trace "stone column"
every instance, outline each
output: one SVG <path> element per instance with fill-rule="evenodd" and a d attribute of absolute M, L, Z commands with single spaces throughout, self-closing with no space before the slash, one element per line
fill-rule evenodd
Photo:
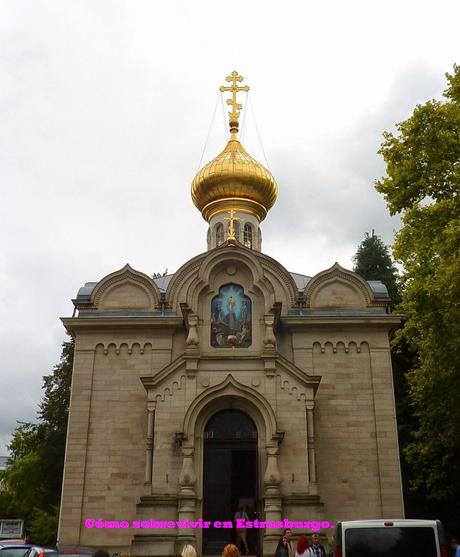
<path fill-rule="evenodd" d="M 181 447 L 181 451 L 183 458 L 182 466 L 179 478 L 180 494 L 195 495 L 195 491 L 196 477 L 194 466 L 194 447 L 188 447 Z"/>
<path fill-rule="evenodd" d="M 316 474 L 315 438 L 314 421 L 314 400 L 310 400 L 306 402 L 307 439 L 308 467 L 309 493 L 312 495 L 318 495 L 318 490 Z"/>
<path fill-rule="evenodd" d="M 149 402 L 147 406 L 147 426 L 146 449 L 145 476 L 145 482 L 144 482 L 146 486 L 151 486 L 152 481 L 153 469 L 153 458 L 154 436 L 155 407 L 155 402 Z"/>
<path fill-rule="evenodd" d="M 178 513 L 178 521 L 183 521 L 187 520 L 192 521 L 196 519 L 196 496 L 195 487 L 197 479 L 195 471 L 194 460 L 194 447 L 190 446 L 182 446 L 181 451 L 183 459 L 182 463 L 182 467 L 179 478 Z M 185 529 L 178 529 L 176 541 L 176 554 L 179 554 L 185 544 L 190 543 L 196 547 L 196 530 L 183 528 Z"/>
<path fill-rule="evenodd" d="M 265 333 L 264 335 L 263 342 L 264 346 L 264 350 L 275 350 L 276 344 L 276 338 L 274 334 L 273 328 L 274 324 L 274 315 L 268 314 L 264 316 Z"/>
<path fill-rule="evenodd" d="M 190 314 L 188 317 L 188 324 L 189 328 L 188 335 L 186 340 L 186 344 L 188 348 L 197 348 L 199 343 L 198 330 L 197 331 L 198 320 L 198 316 L 194 314 Z"/>
<path fill-rule="evenodd" d="M 280 488 L 281 478 L 278 466 L 278 457 L 279 449 L 278 445 L 270 445 L 266 447 L 267 455 L 267 464 L 264 476 L 265 494 L 265 521 L 282 521 L 282 502 Z M 280 533 L 277 529 L 265 529 L 263 551 L 264 555 L 274 554 Z"/>

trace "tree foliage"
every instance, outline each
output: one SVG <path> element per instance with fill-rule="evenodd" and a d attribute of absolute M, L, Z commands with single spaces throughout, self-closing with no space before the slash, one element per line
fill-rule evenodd
<path fill-rule="evenodd" d="M 367 280 L 380 280 L 387 288 L 390 297 L 394 305 L 398 304 L 400 300 L 398 281 L 398 272 L 392 260 L 389 249 L 377 235 L 372 230 L 372 234 L 366 233 L 365 238 L 358 247 L 357 252 L 353 259 L 354 263 L 353 270 Z"/>
<path fill-rule="evenodd" d="M 445 521 L 458 528 L 458 502 L 460 498 L 460 406 L 458 399 L 460 391 L 460 373 L 458 356 L 460 349 L 460 67 L 454 66 L 453 75 L 447 74 L 448 86 L 441 101 L 433 100 L 416 107 L 411 117 L 398 125 L 396 133 L 385 133 L 380 152 L 386 161 L 387 175 L 376 183 L 376 189 L 384 195 L 391 214 L 401 213 L 403 226 L 396 236 L 393 253 L 404 269 L 402 279 L 403 293 L 400 308 L 406 319 L 405 326 L 399 333 L 399 339 L 407 344 L 418 356 L 413 368 L 408 374 L 410 401 L 417 425 L 404 452 L 411 470 L 411 487 L 419 494 L 446 509 L 457 509 L 457 520 L 447 510 Z"/>
<path fill-rule="evenodd" d="M 409 345 L 404 335 L 399 334 L 391 340 L 391 353 L 399 443 L 401 454 L 401 469 L 406 516 L 421 517 L 435 513 L 432 504 L 427 503 L 422 495 L 412 492 L 410 488 L 410 479 L 412 475 L 412 469 L 407 460 L 404 450 L 412 440 L 412 432 L 418 428 L 418 421 L 411 406 L 410 389 L 407 379 L 408 373 L 418 365 L 418 354 L 414 348 Z M 363 241 L 358 248 L 354 258 L 354 271 L 357 272 L 367 280 L 381 280 L 387 287 L 394 306 L 401 302 L 400 279 L 399 274 L 390 255 L 388 247 L 372 231 L 371 235 L 367 233 Z"/>
<path fill-rule="evenodd" d="M 55 545 L 56 541 L 58 527 L 59 513 L 59 505 L 52 505 L 50 510 L 46 510 L 35 508 L 32 517 L 30 528 L 30 536 L 32 540 L 40 539 L 40 543 L 46 546 Z"/>
<path fill-rule="evenodd" d="M 61 492 L 72 370 L 73 365 L 74 341 L 63 342 L 61 359 L 50 375 L 43 377 L 43 397 L 39 407 L 38 423 L 19 422 L 13 434 L 9 446 L 10 456 L 8 468 L 1 475 L 3 490 L 0 497 L 0 513 L 3 518 L 25 518 L 27 528 L 33 537 L 35 543 L 48 544 L 55 543 L 57 535 L 57 518 Z"/>

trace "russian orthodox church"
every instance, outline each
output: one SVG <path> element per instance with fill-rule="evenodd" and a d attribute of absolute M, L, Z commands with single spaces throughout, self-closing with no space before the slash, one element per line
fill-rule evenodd
<path fill-rule="evenodd" d="M 242 78 L 234 71 L 221 91 L 230 91 L 230 139 L 222 152 L 196 174 L 191 187 L 192 200 L 208 224 L 207 251 L 188 260 L 176 273 L 154 279 L 128 265 L 96 282 L 85 283 L 73 301 L 76 313 L 62 322 L 76 342 L 58 542 L 61 549 L 108 549 L 110 553 L 127 551 L 136 556 L 177 556 L 185 543 L 194 544 L 199 555 L 220 555 L 224 544 L 236 541 L 234 528 L 177 528 L 176 521 L 233 521 L 237 511 L 244 508 L 249 521 L 318 521 L 333 524 L 339 520 L 404 516 L 389 341 L 389 333 L 399 325 L 399 318 L 388 311 L 390 299 L 383 283 L 366 280 L 336 263 L 312 277 L 289 272 L 282 264 L 262 252 L 261 224 L 276 201 L 279 186 L 270 172 L 247 153 L 238 138 L 240 106 L 236 100 Z M 282 528 L 247 528 L 247 542 L 252 555 L 273 555 Z M 129 521 L 129 528 L 89 528 L 87 520 Z M 319 531 L 324 542 L 329 542 L 333 531 L 326 527 Z M 176 527 L 160 527 L 150 519 Z M 306 531 L 293 528 L 294 537 Z"/>

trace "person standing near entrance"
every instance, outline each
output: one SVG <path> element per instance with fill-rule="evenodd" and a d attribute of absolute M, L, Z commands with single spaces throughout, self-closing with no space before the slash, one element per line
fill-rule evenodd
<path fill-rule="evenodd" d="M 310 547 L 309 548 L 309 543 L 307 537 L 305 536 L 300 536 L 297 542 L 297 547 L 295 555 L 295 557 L 314 557 L 314 555 Z"/>
<path fill-rule="evenodd" d="M 281 540 L 278 543 L 275 553 L 275 557 L 289 557 L 288 540 L 286 536 L 283 536 Z"/>
<path fill-rule="evenodd" d="M 243 519 L 245 524 L 248 519 L 248 516 L 246 510 L 246 506 L 242 506 L 240 505 L 237 512 L 235 514 L 234 519 L 235 517 L 236 540 L 236 544 L 239 549 L 241 548 L 241 542 L 244 547 L 245 555 L 249 554 L 248 544 L 246 538 L 246 525 L 244 528 L 240 528 L 236 527 L 237 523 L 237 519 Z"/>
<path fill-rule="evenodd" d="M 312 542 L 311 549 L 314 555 L 314 557 L 326 557 L 326 552 L 324 547 L 319 541 L 319 537 L 317 534 L 313 534 L 312 537 Z"/>
<path fill-rule="evenodd" d="M 222 554 L 222 557 L 240 557 L 240 553 L 237 547 L 233 544 L 229 544 L 224 547 Z"/>
<path fill-rule="evenodd" d="M 181 553 L 181 557 L 197 557 L 196 551 L 194 547 L 192 545 L 188 544 L 186 545 L 185 545 Z"/>
<path fill-rule="evenodd" d="M 292 534 L 292 530 L 288 528 L 286 529 L 285 529 L 282 536 L 287 538 L 288 555 L 289 557 L 293 557 L 293 551 L 291 539 Z"/>

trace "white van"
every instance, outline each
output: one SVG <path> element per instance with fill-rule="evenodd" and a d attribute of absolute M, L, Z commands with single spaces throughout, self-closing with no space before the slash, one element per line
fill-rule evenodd
<path fill-rule="evenodd" d="M 448 557 L 442 524 L 439 520 L 393 519 L 388 520 L 380 519 L 378 520 L 346 521 L 336 523 L 335 535 L 334 557 Z"/>

